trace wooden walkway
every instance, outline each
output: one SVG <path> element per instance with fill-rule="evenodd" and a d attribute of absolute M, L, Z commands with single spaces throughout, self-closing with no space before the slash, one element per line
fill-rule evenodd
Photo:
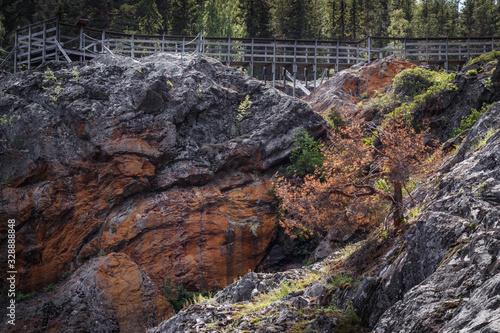
<path fill-rule="evenodd" d="M 333 68 L 337 71 L 350 67 L 355 64 L 393 55 L 413 62 L 439 65 L 446 69 L 451 65 L 463 65 L 472 57 L 497 49 L 500 45 L 500 37 L 462 38 L 403 38 L 369 37 L 354 41 L 336 40 L 304 40 L 206 37 L 201 34 L 193 36 L 140 35 L 98 30 L 62 23 L 57 19 L 51 19 L 18 29 L 15 34 L 15 46 L 0 64 L 0 68 L 7 68 L 15 72 L 52 60 L 74 61 L 91 59 L 100 54 L 109 53 L 135 58 L 147 56 L 160 52 L 190 53 L 197 52 L 216 59 L 229 66 L 246 67 L 251 75 L 255 74 L 254 69 L 260 68 L 259 73 L 265 77 L 272 76 L 272 84 L 275 85 L 277 78 L 284 78 L 287 69 L 293 75 L 294 81 L 300 71 L 305 78 L 314 76 L 314 88 L 316 88 L 317 74 L 324 70 Z"/>

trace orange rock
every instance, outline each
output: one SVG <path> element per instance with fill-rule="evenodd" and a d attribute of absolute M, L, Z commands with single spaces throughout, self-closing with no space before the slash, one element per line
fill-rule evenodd
<path fill-rule="evenodd" d="M 145 332 L 150 328 L 155 326 L 174 315 L 172 307 L 166 298 L 142 269 L 123 253 L 112 253 L 104 257 L 97 257 L 89 261 L 74 273 L 70 279 L 60 284 L 52 291 L 48 293 L 41 292 L 35 299 L 22 302 L 18 302 L 16 310 L 17 316 L 15 326 L 10 326 L 8 331 L 13 333 L 58 332 L 112 332 L 117 331 L 127 333 Z M 1 326 L 7 327 L 5 320 L 6 316 L 2 316 Z"/>
<path fill-rule="evenodd" d="M 240 188 L 231 189 L 226 192 L 217 187 L 211 186 L 189 189 L 174 189 L 131 204 L 128 211 L 122 211 L 111 214 L 107 220 L 102 237 L 102 247 L 105 251 L 118 250 L 125 252 L 143 268 L 157 285 L 161 286 L 167 277 L 173 281 L 182 282 L 189 288 L 198 289 L 208 289 L 221 288 L 232 282 L 235 278 L 253 270 L 263 257 L 271 238 L 275 222 L 275 215 L 271 206 L 272 198 L 265 194 L 273 186 L 269 179 L 255 181 Z M 233 182 L 246 181 L 245 178 L 227 179 L 226 186 Z"/>
<path fill-rule="evenodd" d="M 157 323 L 169 318 L 174 314 L 172 307 L 165 297 L 151 282 L 142 270 L 124 254 L 112 253 L 102 259 L 96 273 L 96 284 L 95 288 L 100 290 L 111 309 L 115 312 L 116 320 L 119 325 L 120 332 L 145 332 L 155 320 Z M 156 317 L 154 321 L 147 318 Z"/>
<path fill-rule="evenodd" d="M 345 70 L 338 73 L 320 87 L 312 94 L 304 99 L 311 104 L 314 110 L 319 113 L 324 113 L 333 108 L 342 114 L 353 114 L 360 110 L 356 104 L 361 100 L 361 96 L 370 98 L 376 96 L 376 91 L 383 93 L 392 83 L 393 78 L 400 72 L 405 69 L 413 67 L 412 63 L 402 59 L 394 58 L 384 58 L 372 62 L 368 64 L 356 66 L 352 69 Z"/>

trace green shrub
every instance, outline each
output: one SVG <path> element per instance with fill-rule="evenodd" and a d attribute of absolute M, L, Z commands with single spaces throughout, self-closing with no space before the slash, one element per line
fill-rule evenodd
<path fill-rule="evenodd" d="M 34 298 L 37 294 L 36 292 L 30 292 L 32 293 L 25 294 L 21 293 L 17 293 L 16 298 L 17 301 L 21 301 Z"/>
<path fill-rule="evenodd" d="M 404 103 L 393 111 L 389 116 L 402 115 L 409 121 L 411 120 L 411 114 L 428 103 L 441 94 L 447 89 L 457 89 L 457 87 L 451 83 L 455 78 L 455 73 L 448 74 L 444 71 L 437 72 L 421 68 L 414 68 L 405 70 L 394 77 L 394 94 Z"/>
<path fill-rule="evenodd" d="M 57 103 L 59 95 L 64 91 L 64 88 L 62 88 L 61 84 L 58 80 L 53 71 L 48 67 L 47 68 L 44 73 L 43 83 L 44 83 L 43 87 L 42 88 L 48 92 L 48 95 L 51 101 L 50 105 L 54 105 Z"/>
<path fill-rule="evenodd" d="M 466 75 L 469 76 L 477 76 L 478 74 L 477 70 L 473 69 L 472 69 L 468 71 L 467 71 Z"/>
<path fill-rule="evenodd" d="M 325 116 L 324 117 L 332 129 L 336 131 L 337 130 L 341 127 L 345 127 L 348 123 L 339 113 L 332 108 L 325 114 Z"/>
<path fill-rule="evenodd" d="M 483 137 L 480 138 L 473 146 L 473 150 L 476 151 L 484 146 L 490 137 L 491 137 L 499 131 L 493 128 L 489 128 L 488 130 Z"/>
<path fill-rule="evenodd" d="M 8 116 L 4 114 L 0 119 L 0 125 L 6 125 L 8 124 L 11 128 L 13 125 L 13 121 L 16 116 L 17 115 L 13 115 L 9 117 L 6 117 Z M 20 116 L 17 116 L 17 118 L 20 118 Z"/>
<path fill-rule="evenodd" d="M 394 79 L 394 83 L 393 87 L 395 95 L 403 97 L 407 99 L 411 98 L 422 93 L 433 85 L 436 72 L 421 68 L 407 69 L 396 75 Z"/>
<path fill-rule="evenodd" d="M 286 176 L 295 176 L 302 177 L 314 173 L 316 168 L 323 165 L 324 158 L 322 150 L 322 145 L 314 140 L 314 138 L 309 135 L 306 130 L 303 130 L 292 138 L 296 146 L 290 157 L 291 163 L 293 164 L 286 168 L 284 172 Z"/>
<path fill-rule="evenodd" d="M 415 102 L 420 103 L 426 102 L 442 93 L 446 88 L 457 88 L 450 83 L 455 79 L 455 73 L 448 74 L 444 71 L 439 72 L 421 68 L 415 68 L 411 69 L 407 69 L 396 75 L 393 85 L 394 94 L 403 100 L 413 99 Z"/>
<path fill-rule="evenodd" d="M 185 289 L 184 284 L 180 283 L 176 286 L 174 286 L 172 281 L 167 277 L 164 283 L 164 293 L 166 297 L 171 304 L 176 313 L 186 306 L 192 303 L 197 303 L 201 299 L 203 299 L 207 297 L 211 297 L 211 293 L 208 291 L 192 292 Z"/>
<path fill-rule="evenodd" d="M 328 282 L 328 283 L 333 289 L 342 288 L 350 286 L 353 282 L 354 280 L 351 272 L 349 271 L 345 271 L 347 272 L 342 272 L 338 274 L 331 276 Z"/>
<path fill-rule="evenodd" d="M 454 137 L 473 126 L 482 114 L 488 111 L 492 104 L 483 104 L 483 105 L 480 110 L 472 109 L 470 115 L 461 121 L 460 127 L 459 127 L 453 132 L 451 136 Z"/>
<path fill-rule="evenodd" d="M 497 59 L 500 58 L 500 50 L 494 50 L 494 51 L 484 54 L 481 55 L 470 60 L 467 64 L 468 65 L 475 64 L 473 63 L 480 62 L 487 63 L 489 62 Z"/>
<path fill-rule="evenodd" d="M 52 284 L 47 285 L 44 289 L 44 291 L 48 293 L 49 292 L 54 290 L 55 288 L 56 287 Z"/>

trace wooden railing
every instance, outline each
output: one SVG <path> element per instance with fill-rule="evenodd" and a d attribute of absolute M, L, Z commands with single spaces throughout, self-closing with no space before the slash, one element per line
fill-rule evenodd
<path fill-rule="evenodd" d="M 276 75 L 284 77 L 285 70 L 289 70 L 295 78 L 300 69 L 305 74 L 309 70 L 313 72 L 315 88 L 318 70 L 333 68 L 337 71 L 355 64 L 392 55 L 411 61 L 439 65 L 447 69 L 449 65 L 463 65 L 472 57 L 497 49 L 500 44 L 500 37 L 426 38 L 403 38 L 369 37 L 354 41 L 336 40 L 300 40 L 278 39 L 211 37 L 201 35 L 193 36 L 141 35 L 98 30 L 60 23 L 58 19 L 51 19 L 18 29 L 15 34 L 15 45 L 11 54 L 3 60 L 0 66 L 7 67 L 16 72 L 50 60 L 87 60 L 104 53 L 109 53 L 137 58 L 161 52 L 190 53 L 197 52 L 216 59 L 229 66 L 239 66 L 249 68 L 250 75 L 254 75 L 254 68 L 263 68 L 263 73 L 271 74 L 273 87 L 276 81 Z"/>

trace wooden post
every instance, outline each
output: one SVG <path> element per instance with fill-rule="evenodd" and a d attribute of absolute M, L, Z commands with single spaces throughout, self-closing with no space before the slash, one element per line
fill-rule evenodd
<path fill-rule="evenodd" d="M 162 53 L 165 52 L 165 37 L 166 36 L 162 35 L 162 39 L 161 50 Z"/>
<path fill-rule="evenodd" d="M 406 38 L 404 38 L 404 58 L 406 61 L 406 54 L 407 42 Z"/>
<path fill-rule="evenodd" d="M 250 72 L 251 70 L 251 75 L 253 78 L 254 72 L 254 38 L 252 38 L 251 45 L 251 67 Z"/>
<path fill-rule="evenodd" d="M 227 44 L 227 57 L 226 62 L 227 66 L 230 66 L 231 48 L 231 39 L 229 36 Z"/>
<path fill-rule="evenodd" d="M 494 51 L 494 37 L 492 37 L 491 44 L 491 51 Z"/>
<path fill-rule="evenodd" d="M 105 51 L 105 30 L 102 31 L 101 47 L 101 52 L 104 53 Z"/>
<path fill-rule="evenodd" d="M 336 45 L 336 58 L 335 71 L 338 72 L 339 66 L 339 50 L 340 44 L 339 46 L 339 41 L 337 38 Z"/>
<path fill-rule="evenodd" d="M 317 73 L 317 40 L 315 40 L 314 58 L 313 70 L 314 72 L 314 91 L 316 91 L 316 87 Z"/>
<path fill-rule="evenodd" d="M 42 62 L 45 63 L 46 59 L 46 22 L 44 22 L 43 25 L 43 34 L 42 51 Z"/>
<path fill-rule="evenodd" d="M 28 29 L 28 71 L 31 67 L 31 43 L 32 33 L 32 29 L 31 24 Z"/>
<path fill-rule="evenodd" d="M 264 65 L 263 70 L 263 78 L 265 85 L 267 82 L 266 71 L 266 67 Z"/>
<path fill-rule="evenodd" d="M 293 97 L 297 96 L 296 95 L 296 75 L 297 69 L 297 65 L 294 61 L 293 68 Z"/>
<path fill-rule="evenodd" d="M 276 39 L 274 40 L 273 51 L 273 56 L 272 73 L 273 78 L 272 81 L 272 86 L 275 87 L 275 82 L 276 60 Z"/>
<path fill-rule="evenodd" d="M 17 73 L 17 59 L 18 41 L 18 30 L 16 30 L 15 33 L 14 54 L 14 73 Z"/>
<path fill-rule="evenodd" d="M 80 36 L 79 45 L 79 49 L 82 53 L 86 52 L 84 51 L 83 36 L 84 34 L 83 29 L 83 25 L 80 25 Z M 84 60 L 83 59 L 82 55 L 79 56 L 80 61 Z"/>
<path fill-rule="evenodd" d="M 359 42 L 357 42 L 356 45 L 356 64 L 360 63 L 359 62 Z"/>
<path fill-rule="evenodd" d="M 428 53 L 428 38 L 426 38 L 426 62 L 428 66 L 428 60 L 429 62 L 428 56 L 429 58 Z"/>
<path fill-rule="evenodd" d="M 60 25 L 59 18 L 57 18 L 56 21 L 56 41 L 59 42 L 60 42 Z M 55 49 L 55 53 L 56 61 L 59 61 L 59 53 L 56 47 Z"/>
<path fill-rule="evenodd" d="M 445 62 L 445 68 L 448 72 L 448 48 L 449 40 L 450 39 L 446 38 L 446 46 L 445 53 L 446 51 Z"/>
<path fill-rule="evenodd" d="M 296 83 L 297 65 L 296 59 L 297 47 L 297 40 L 295 40 L 294 49 L 294 53 L 293 70 L 293 97 L 295 97 L 296 93 Z"/>
<path fill-rule="evenodd" d="M 183 37 L 182 47 L 181 56 L 181 68 L 183 74 L 183 55 L 185 48 L 185 37 Z"/>
<path fill-rule="evenodd" d="M 371 36 L 368 36 L 368 62 L 371 62 L 371 49 L 372 45 L 371 45 L 372 43 Z"/>
<path fill-rule="evenodd" d="M 135 54 L 134 53 L 134 36 L 132 33 L 131 38 L 131 58 L 134 58 Z"/>
<path fill-rule="evenodd" d="M 283 86 L 286 91 L 286 69 L 287 68 L 283 67 L 282 76 L 283 74 Z"/>

